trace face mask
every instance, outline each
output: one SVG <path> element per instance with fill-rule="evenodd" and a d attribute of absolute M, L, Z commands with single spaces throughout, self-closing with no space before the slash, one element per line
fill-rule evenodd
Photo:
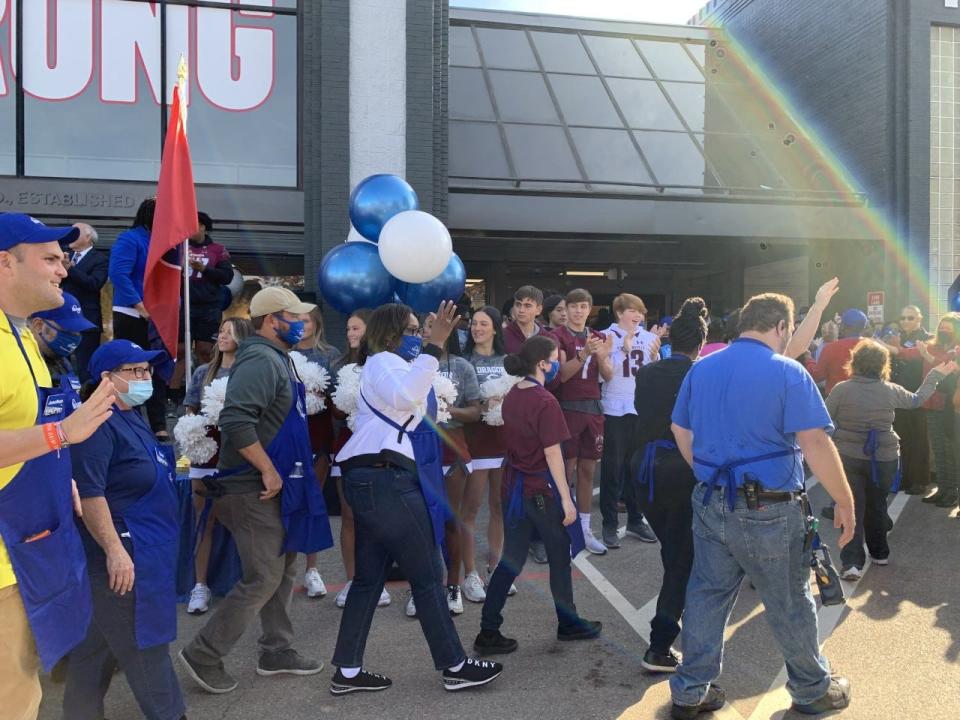
<path fill-rule="evenodd" d="M 422 342 L 420 337 L 415 335 L 404 335 L 401 340 L 400 346 L 394 351 L 396 354 L 406 361 L 411 362 L 419 356 L 422 346 Z"/>
<path fill-rule="evenodd" d="M 118 398 L 126 405 L 130 407 L 135 407 L 141 405 L 151 398 L 153 391 L 152 380 L 133 380 L 128 382 L 128 388 L 127 392 L 117 392 Z"/>
<path fill-rule="evenodd" d="M 48 347 L 57 355 L 65 358 L 71 355 L 79 345 L 81 340 L 80 334 L 67 332 L 58 330 L 48 323 L 47 326 L 56 333 L 53 338 L 45 341 Z"/>
<path fill-rule="evenodd" d="M 544 372 L 544 384 L 550 383 L 557 375 L 559 371 L 560 365 L 559 360 L 552 360 L 550 366 L 550 368 Z"/>
<path fill-rule="evenodd" d="M 280 320 L 287 325 L 287 329 L 284 331 L 277 330 L 276 333 L 278 338 L 286 344 L 292 347 L 298 344 L 303 338 L 305 330 L 305 323 L 299 320 L 293 321 L 286 320 L 281 317 L 275 316 Z"/>

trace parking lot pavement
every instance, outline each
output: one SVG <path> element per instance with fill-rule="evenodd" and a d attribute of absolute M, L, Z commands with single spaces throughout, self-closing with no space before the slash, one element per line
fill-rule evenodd
<path fill-rule="evenodd" d="M 336 549 L 321 554 L 320 568 L 330 594 L 314 601 L 298 591 L 292 602 L 292 618 L 298 634 L 297 649 L 328 664 L 321 674 L 311 677 L 260 677 L 255 674 L 257 628 L 251 628 L 225 663 L 240 684 L 237 690 L 221 697 L 206 694 L 178 669 L 191 718 L 257 719 L 358 718 L 476 718 L 480 720 L 551 717 L 643 720 L 669 717 L 669 693 L 665 677 L 646 675 L 640 666 L 660 578 L 659 546 L 626 539 L 622 548 L 601 557 L 580 555 L 574 570 L 575 599 L 581 615 L 605 622 L 601 640 L 578 643 L 558 643 L 546 567 L 529 561 L 518 584 L 520 592 L 506 603 L 504 633 L 519 640 L 519 651 L 503 658 L 506 672 L 487 688 L 457 694 L 444 692 L 416 620 L 404 617 L 405 583 L 389 585 L 393 604 L 377 611 L 366 654 L 365 668 L 391 676 L 395 686 L 385 692 L 335 698 L 328 694 L 331 657 L 341 613 L 332 600 L 342 585 L 343 572 Z M 821 641 L 834 668 L 852 679 L 854 703 L 840 716 L 853 719 L 919 718 L 927 720 L 960 716 L 960 522 L 944 512 L 899 494 L 890 507 L 896 523 L 891 535 L 892 558 L 888 567 L 869 567 L 859 584 L 845 583 L 849 600 L 844 609 L 820 609 Z M 767 720 L 802 717 L 789 712 L 782 665 L 757 594 L 745 581 L 728 629 L 723 672 L 719 682 L 727 692 L 729 704 L 714 716 L 721 720 Z M 104 715 L 112 720 L 141 717 L 123 677 L 118 673 L 108 694 Z M 454 620 L 468 653 L 479 626 L 480 605 L 466 603 L 465 613 Z M 41 720 L 59 719 L 63 687 L 45 679 Z M 176 652 L 206 621 L 182 612 Z M 815 505 L 826 504 L 823 489 L 815 486 L 810 492 Z M 835 542 L 837 532 L 830 528 L 824 531 L 826 542 Z"/>

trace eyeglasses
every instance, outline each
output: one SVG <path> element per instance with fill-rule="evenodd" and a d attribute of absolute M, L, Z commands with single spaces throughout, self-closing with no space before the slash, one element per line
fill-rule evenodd
<path fill-rule="evenodd" d="M 912 321 L 917 319 L 916 316 L 900 316 L 900 320 L 902 321 L 906 320 L 907 321 Z"/>
<path fill-rule="evenodd" d="M 421 334 L 421 328 L 417 326 L 407 326 L 404 331 L 404 335 L 412 336 L 416 336 Z"/>
<path fill-rule="evenodd" d="M 123 372 L 132 374 L 137 379 L 142 379 L 147 376 L 152 376 L 152 368 L 148 367 L 123 367 L 125 368 L 120 368 L 115 372 Z"/>

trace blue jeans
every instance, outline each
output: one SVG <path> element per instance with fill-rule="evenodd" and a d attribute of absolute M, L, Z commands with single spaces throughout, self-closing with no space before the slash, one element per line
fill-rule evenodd
<path fill-rule="evenodd" d="M 676 704 L 692 706 L 702 702 L 710 686 L 721 673 L 725 628 L 745 574 L 754 583 L 765 607 L 765 616 L 782 651 L 788 674 L 787 690 L 797 704 L 809 703 L 826 694 L 830 684 L 829 664 L 819 651 L 816 606 L 809 588 L 811 553 L 802 551 L 805 531 L 803 512 L 798 502 L 773 503 L 756 510 L 748 510 L 742 496 L 738 498 L 734 511 L 730 513 L 723 489 L 718 487 L 707 505 L 703 505 L 704 485 L 699 483 L 692 492 L 693 515 L 694 562 L 687 590 L 682 632 L 683 662 L 670 683 L 673 699 Z"/>
<path fill-rule="evenodd" d="M 144 717 L 150 720 L 178 720 L 185 714 L 185 705 L 169 653 L 169 646 L 164 644 L 144 649 L 138 647 L 135 635 L 135 591 L 119 596 L 110 589 L 107 574 L 90 573 L 93 615 L 86 637 L 69 655 L 62 710 L 64 720 L 98 720 L 103 718 L 105 696 L 117 667 L 122 670 Z"/>
<path fill-rule="evenodd" d="M 395 560 L 410 583 L 419 619 L 437 671 L 461 664 L 466 656 L 450 615 L 444 583 L 444 567 L 439 547 L 435 544 L 431 522 L 416 474 L 394 467 L 383 468 L 359 467 L 345 471 L 343 478 L 343 492 L 354 514 L 356 564 L 355 573 L 343 613 L 332 664 L 341 667 L 361 667 L 366 643 L 374 614 L 390 567 Z"/>

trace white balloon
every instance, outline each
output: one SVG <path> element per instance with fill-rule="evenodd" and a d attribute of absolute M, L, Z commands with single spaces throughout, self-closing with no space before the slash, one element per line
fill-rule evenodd
<path fill-rule="evenodd" d="M 396 278 L 406 283 L 423 283 L 434 279 L 446 269 L 452 254 L 452 242 L 448 229 L 437 219 L 424 211 L 413 210 L 401 212 L 394 216 L 383 226 L 378 243 L 380 258 L 386 269 Z"/>
<path fill-rule="evenodd" d="M 227 287 L 227 288 L 231 293 L 233 298 L 237 298 L 243 289 L 244 283 L 244 277 L 240 271 L 234 267 L 233 271 L 234 273 L 233 277 Z"/>

